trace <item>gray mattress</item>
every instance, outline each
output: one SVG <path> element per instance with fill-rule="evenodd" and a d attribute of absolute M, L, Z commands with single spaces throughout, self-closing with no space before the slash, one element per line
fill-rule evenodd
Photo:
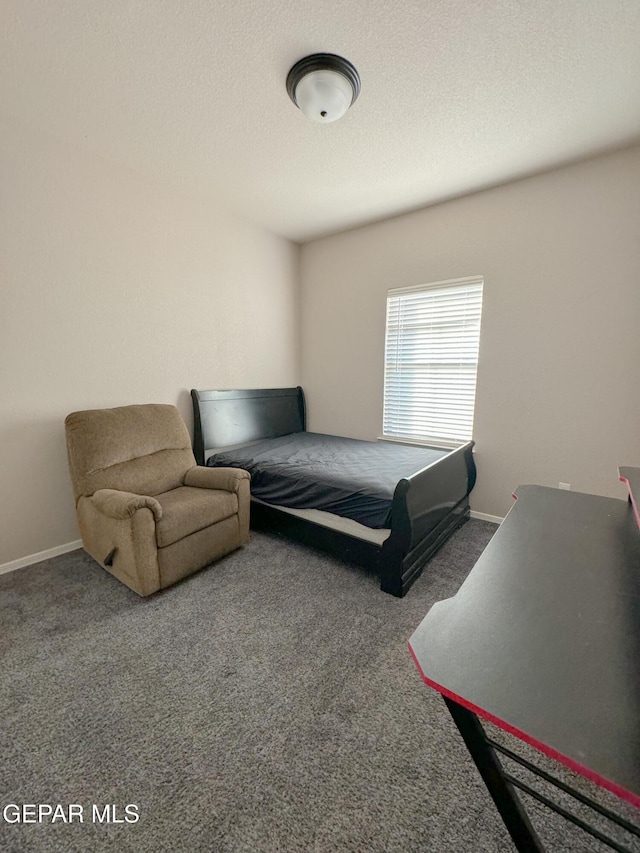
<path fill-rule="evenodd" d="M 276 438 L 261 440 L 242 447 L 213 454 L 207 460 L 207 466 L 244 468 L 252 475 L 251 488 L 252 495 L 270 504 L 303 509 L 318 509 L 352 519 L 371 528 L 390 527 L 392 499 L 397 483 L 448 455 L 449 450 L 354 439 L 307 432 L 298 432 Z"/>

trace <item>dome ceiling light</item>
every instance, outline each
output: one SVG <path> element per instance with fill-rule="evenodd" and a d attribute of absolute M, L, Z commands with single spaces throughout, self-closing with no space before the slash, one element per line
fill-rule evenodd
<path fill-rule="evenodd" d="M 358 97 L 361 87 L 359 75 L 355 67 L 347 60 L 334 54 L 318 53 L 306 57 L 295 63 L 288 73 L 286 84 L 287 91 L 292 101 L 309 119 L 321 123 L 329 123 L 341 118 Z"/>

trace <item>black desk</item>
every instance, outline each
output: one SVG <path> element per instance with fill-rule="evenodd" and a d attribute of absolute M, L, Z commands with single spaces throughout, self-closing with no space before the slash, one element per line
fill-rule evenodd
<path fill-rule="evenodd" d="M 410 639 L 410 650 L 425 682 L 442 694 L 519 851 L 543 851 L 514 790 L 514 784 L 533 793 L 503 769 L 495 750 L 514 755 L 486 736 L 477 716 L 483 717 L 640 808 L 640 534 L 629 502 L 536 486 L 520 486 L 514 506 L 455 597 L 435 604 Z M 640 831 L 620 818 L 615 821 L 637 836 Z M 575 819 L 585 829 L 603 840 L 601 833 Z"/>

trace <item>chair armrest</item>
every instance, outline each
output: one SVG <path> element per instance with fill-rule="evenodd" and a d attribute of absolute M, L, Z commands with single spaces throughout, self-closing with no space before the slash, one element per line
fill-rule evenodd
<path fill-rule="evenodd" d="M 155 498 L 112 489 L 102 489 L 95 492 L 90 499 L 101 512 L 114 519 L 125 519 L 134 515 L 138 509 L 149 508 L 152 512 L 156 522 L 162 517 L 162 509 L 160 504 Z"/>
<path fill-rule="evenodd" d="M 225 490 L 230 492 L 237 493 L 240 485 L 243 480 L 250 480 L 250 474 L 245 469 L 221 467 L 215 467 L 195 466 L 187 471 L 184 481 L 184 485 L 193 487 L 202 488 Z"/>

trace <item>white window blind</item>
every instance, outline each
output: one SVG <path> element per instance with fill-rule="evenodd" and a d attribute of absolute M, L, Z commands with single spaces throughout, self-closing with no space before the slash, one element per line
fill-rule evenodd
<path fill-rule="evenodd" d="M 474 277 L 411 288 L 393 289 L 388 292 L 385 355 L 383 434 L 389 437 L 423 440 L 452 445 L 472 438 L 482 305 L 483 277 Z"/>

